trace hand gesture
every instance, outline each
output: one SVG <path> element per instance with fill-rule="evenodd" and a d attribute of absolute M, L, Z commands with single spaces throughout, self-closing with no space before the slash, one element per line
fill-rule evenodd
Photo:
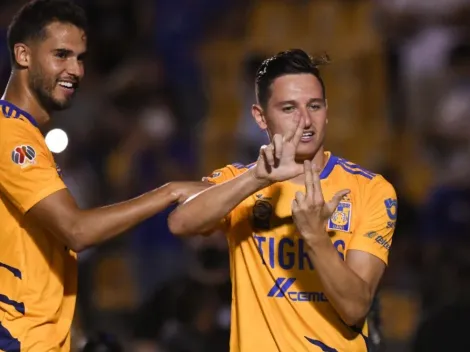
<path fill-rule="evenodd" d="M 325 232 L 325 226 L 327 221 L 331 216 L 337 207 L 343 196 L 349 193 L 349 190 L 342 190 L 336 193 L 332 200 L 326 203 L 323 196 L 321 186 L 319 172 L 317 168 L 312 166 L 310 161 L 305 161 L 304 164 L 305 179 L 306 193 L 297 192 L 292 203 L 292 211 L 294 222 L 302 237 L 308 240 Z"/>
<path fill-rule="evenodd" d="M 299 117 L 295 117 L 291 127 L 283 136 L 279 134 L 274 135 L 270 144 L 262 146 L 260 150 L 260 154 L 255 169 L 255 175 L 258 179 L 273 182 L 277 182 L 287 180 L 295 177 L 303 173 L 303 167 L 295 161 L 296 150 L 302 136 L 305 122 Z"/>

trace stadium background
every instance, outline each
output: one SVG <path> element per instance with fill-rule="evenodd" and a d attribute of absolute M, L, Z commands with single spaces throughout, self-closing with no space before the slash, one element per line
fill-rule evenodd
<path fill-rule="evenodd" d="M 84 82 L 72 109 L 59 114 L 43 133 L 58 127 L 67 133 L 69 143 L 64 151 L 55 155 L 64 173 L 65 180 L 81 206 L 88 207 L 124 200 L 172 180 L 195 180 L 230 162 L 252 162 L 265 138 L 249 116 L 254 97 L 253 76 L 261 60 L 279 51 L 299 47 L 311 53 L 328 51 L 334 62 L 324 69 L 330 112 L 327 149 L 384 175 L 395 185 L 399 198 L 399 216 L 389 267 L 379 292 L 381 321 L 386 351 L 418 351 L 418 341 L 432 341 L 433 336 L 454 331 L 460 320 L 455 313 L 444 314 L 443 307 L 468 317 L 467 302 L 470 290 L 468 237 L 470 230 L 470 54 L 470 1 L 466 0 L 236 0 L 81 0 L 91 23 L 90 53 Z M 122 237 L 80 254 L 79 300 L 73 332 L 77 349 L 91 336 L 103 331 L 103 339 L 117 338 L 127 351 L 161 351 L 226 351 L 229 325 L 230 286 L 227 268 L 226 245 L 223 234 L 183 241 L 173 238 L 166 227 L 166 212 L 147 221 Z M 5 36 L 12 14 L 24 1 L 4 0 L 0 2 L 0 68 L 2 88 L 9 77 L 9 61 Z"/>

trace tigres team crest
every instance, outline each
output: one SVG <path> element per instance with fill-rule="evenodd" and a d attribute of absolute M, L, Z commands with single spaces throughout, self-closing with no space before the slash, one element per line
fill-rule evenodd
<path fill-rule="evenodd" d="M 335 211 L 330 218 L 328 222 L 328 230 L 348 232 L 350 231 L 351 219 L 352 203 L 348 202 L 341 201 Z"/>
<path fill-rule="evenodd" d="M 36 153 L 33 147 L 32 147 L 28 145 L 22 145 L 20 146 L 16 146 L 13 150 L 11 154 L 12 161 L 16 164 L 20 165 L 23 168 L 35 163 Z"/>
<path fill-rule="evenodd" d="M 216 172 L 212 173 L 210 177 L 212 178 L 216 178 L 220 176 L 221 176 L 221 172 Z"/>
<path fill-rule="evenodd" d="M 202 178 L 202 179 L 203 182 L 208 181 L 211 177 L 212 179 L 220 177 L 223 174 L 220 172 L 213 172 L 210 176 L 206 176 Z"/>
<path fill-rule="evenodd" d="M 268 230 L 270 227 L 270 222 L 273 212 L 273 208 L 271 204 L 266 200 L 261 199 L 256 201 L 252 211 L 253 217 L 253 224 L 254 228 L 259 229 Z"/>

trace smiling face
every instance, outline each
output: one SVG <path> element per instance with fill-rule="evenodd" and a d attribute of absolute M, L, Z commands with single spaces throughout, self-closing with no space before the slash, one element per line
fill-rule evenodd
<path fill-rule="evenodd" d="M 54 22 L 45 27 L 45 36 L 32 42 L 31 45 L 19 44 L 15 45 L 15 51 L 17 59 L 17 63 L 28 70 L 28 84 L 30 89 L 42 105 L 49 111 L 62 110 L 70 106 L 73 97 L 84 74 L 84 65 L 83 60 L 86 49 L 86 36 L 83 30 L 69 23 Z"/>
<path fill-rule="evenodd" d="M 270 87 L 271 93 L 265 108 L 258 105 L 253 106 L 253 115 L 261 128 L 267 130 L 270 137 L 276 134 L 284 135 L 291 125 L 295 117 L 299 117 L 305 121 L 304 134 L 297 148 L 296 157 L 299 160 L 303 160 L 312 159 L 317 153 L 323 145 L 327 120 L 327 107 L 322 86 L 318 79 L 313 74 L 304 73 L 300 74 L 289 74 L 281 76 L 275 79 Z"/>

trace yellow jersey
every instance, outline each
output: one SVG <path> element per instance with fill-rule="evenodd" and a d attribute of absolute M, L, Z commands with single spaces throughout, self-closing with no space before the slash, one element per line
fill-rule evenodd
<path fill-rule="evenodd" d="M 230 255 L 232 287 L 232 314 L 230 350 L 246 352 L 269 351 L 296 352 L 307 351 L 350 352 L 367 351 L 368 339 L 367 323 L 362 329 L 346 326 L 329 302 L 307 251 L 307 246 L 296 229 L 292 219 L 291 203 L 297 191 L 305 192 L 305 186 L 286 181 L 274 184 L 252 195 L 237 206 L 226 219 Z M 322 189 L 326 201 L 330 200 L 336 192 L 346 188 L 352 190 L 341 202 L 327 224 L 327 230 L 340 257 L 344 260 L 351 249 L 367 252 L 379 258 L 387 265 L 397 214 L 397 202 L 395 190 L 383 177 L 327 152 L 328 162 L 320 174 Z M 218 184 L 238 176 L 254 165 L 233 164 L 215 171 L 204 180 Z"/>
<path fill-rule="evenodd" d="M 70 351 L 70 330 L 74 312 L 77 286 L 77 271 L 76 254 L 67 249 L 62 243 L 50 234 L 25 220 L 24 214 L 42 199 L 66 187 L 60 178 L 58 169 L 34 118 L 7 101 L 0 101 L 0 297 L 0 351 L 14 352 L 31 351 Z"/>

